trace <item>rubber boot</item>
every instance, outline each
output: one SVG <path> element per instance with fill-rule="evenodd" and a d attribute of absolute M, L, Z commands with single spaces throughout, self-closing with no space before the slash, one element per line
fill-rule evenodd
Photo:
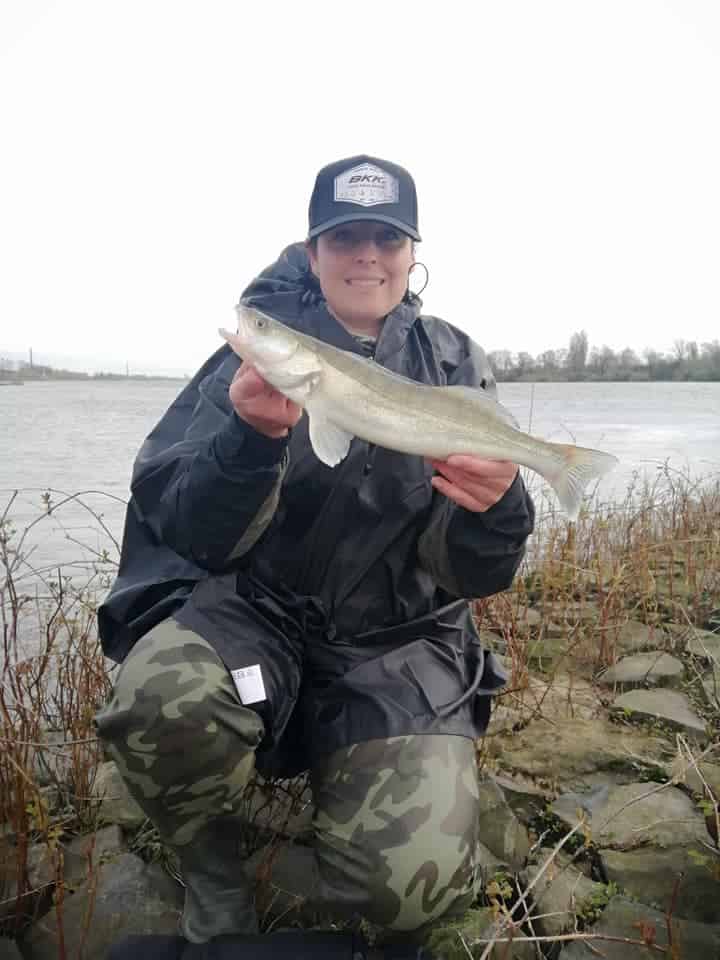
<path fill-rule="evenodd" d="M 176 848 L 185 885 L 185 902 L 180 924 L 180 932 L 190 943 L 203 943 L 222 934 L 254 934 L 259 932 L 254 900 L 254 888 L 243 870 L 243 863 L 239 852 L 240 826 L 237 821 L 228 819 L 215 819 L 201 829 L 190 844 Z"/>

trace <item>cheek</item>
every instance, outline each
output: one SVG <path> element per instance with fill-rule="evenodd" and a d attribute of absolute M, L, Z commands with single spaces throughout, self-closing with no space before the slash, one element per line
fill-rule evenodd
<path fill-rule="evenodd" d="M 390 285 L 394 295 L 401 299 L 407 289 L 410 267 L 412 262 L 411 258 L 404 256 L 398 262 L 393 264 L 390 271 L 391 279 Z"/>

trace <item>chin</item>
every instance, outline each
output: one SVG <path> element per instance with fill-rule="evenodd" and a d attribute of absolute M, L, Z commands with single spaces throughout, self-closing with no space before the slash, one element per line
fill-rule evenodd
<path fill-rule="evenodd" d="M 340 316 L 346 318 L 350 322 L 361 324 L 372 324 L 382 319 L 393 309 L 394 305 L 389 303 L 385 298 L 378 298 L 371 303 L 366 300 L 360 304 L 356 302 L 352 303 L 345 303 L 338 312 Z"/>

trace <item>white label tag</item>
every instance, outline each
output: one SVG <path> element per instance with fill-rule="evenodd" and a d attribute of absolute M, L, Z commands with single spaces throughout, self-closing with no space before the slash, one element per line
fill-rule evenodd
<path fill-rule="evenodd" d="M 399 187 L 398 180 L 391 174 L 372 164 L 365 163 L 354 167 L 337 176 L 334 182 L 334 201 L 354 203 L 366 207 L 381 204 L 397 203 L 399 195 Z"/>
<path fill-rule="evenodd" d="M 256 664 L 252 666 L 233 670 L 231 672 L 232 677 L 239 695 L 243 704 L 246 705 L 266 700 L 266 694 L 262 677 L 261 666 Z"/>

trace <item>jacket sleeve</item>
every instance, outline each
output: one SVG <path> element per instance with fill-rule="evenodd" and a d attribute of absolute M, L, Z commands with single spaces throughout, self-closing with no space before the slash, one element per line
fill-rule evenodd
<path fill-rule="evenodd" d="M 519 474 L 500 500 L 485 512 L 473 512 L 457 505 L 438 491 L 434 492 L 429 522 L 419 540 L 419 561 L 442 588 L 453 596 L 470 599 L 492 595 L 509 587 L 524 555 L 526 541 L 534 526 L 534 505 Z M 483 351 L 471 341 L 467 341 L 465 357 L 448 377 L 448 383 L 484 388 L 495 394 L 494 378 Z"/>
<path fill-rule="evenodd" d="M 166 544 L 179 554 L 204 569 L 219 571 L 251 548 L 270 523 L 277 506 L 282 479 L 287 463 L 287 439 L 276 440 L 265 437 L 236 416 L 227 396 L 229 378 L 215 376 L 202 383 L 191 412 L 176 403 L 145 442 L 136 461 L 132 480 L 133 507 L 156 541 Z M 163 438 L 178 435 L 182 438 L 168 445 Z"/>

